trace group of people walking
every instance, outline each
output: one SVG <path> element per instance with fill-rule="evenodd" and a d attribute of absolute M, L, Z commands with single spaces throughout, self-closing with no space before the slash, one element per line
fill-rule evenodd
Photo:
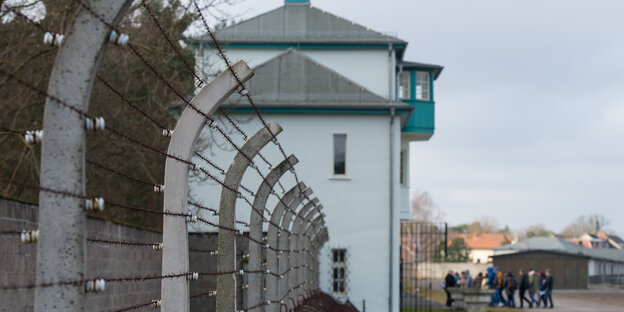
<path fill-rule="evenodd" d="M 516 290 L 518 290 L 519 308 L 524 308 L 524 302 L 526 302 L 530 308 L 543 306 L 545 308 L 553 308 L 552 294 L 553 286 L 553 277 L 550 269 L 537 273 L 533 270 L 526 272 L 522 269 L 518 271 L 518 278 L 514 276 L 513 272 L 509 272 L 505 274 L 495 267 L 488 267 L 486 274 L 480 273 L 473 279 L 468 270 L 458 273 L 453 274 L 453 271 L 449 271 L 445 278 L 443 285 L 447 295 L 446 307 L 451 307 L 453 303 L 448 287 L 455 287 L 491 289 L 496 290 L 492 297 L 490 306 L 504 306 L 512 308 L 517 307 L 515 297 Z"/>

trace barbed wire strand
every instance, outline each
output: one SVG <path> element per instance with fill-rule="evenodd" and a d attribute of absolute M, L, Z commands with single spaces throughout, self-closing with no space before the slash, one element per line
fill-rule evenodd
<path fill-rule="evenodd" d="M 227 58 L 214 34 L 208 24 L 205 18 L 198 5 L 196 0 L 193 0 L 193 2 L 206 30 L 214 45 L 217 50 L 219 55 L 224 62 L 227 68 L 232 74 L 242 90 L 246 90 L 244 85 L 232 67 L 229 60 Z M 272 137 L 272 141 L 277 145 L 284 158 L 290 162 L 281 144 L 274 133 L 270 129 L 261 114 L 248 92 L 244 94 L 248 101 L 259 118 L 264 127 L 268 130 Z M 291 163 L 292 172 L 295 178 L 297 185 L 300 183 L 299 179 L 294 168 Z"/>
<path fill-rule="evenodd" d="M 134 54 L 171 90 L 182 100 L 199 114 L 210 121 L 210 126 L 215 129 L 242 155 L 253 165 L 253 160 L 240 149 L 227 134 L 224 130 L 217 126 L 213 125 L 215 120 L 205 113 L 200 110 L 183 96 L 181 95 L 179 91 L 172 86 L 146 59 L 131 43 L 126 44 Z M 81 0 L 74 0 L 80 4 L 95 17 L 111 29 L 119 32 L 114 26 L 105 20 L 88 6 Z M 122 134 L 117 132 L 112 129 L 113 133 L 164 155 L 169 155 L 163 152 Z M 222 50 L 218 47 L 219 50 L 234 77 L 243 89 L 244 86 L 229 63 Z M 280 145 L 278 145 L 284 157 L 291 166 L 291 171 L 294 175 L 299 186 L 299 180 L 293 167 Z M 272 136 L 274 141 L 277 141 L 275 135 L 270 129 L 258 111 L 256 111 L 263 124 Z M 206 22 L 200 10 L 199 13 L 215 44 L 219 45 Z M 267 180 L 256 165 L 252 166 L 265 181 Z M 256 110 L 255 105 L 247 93 L 246 95 Z M 188 161 L 181 160 L 179 157 L 171 155 L 171 157 L 188 163 Z M 199 10 L 198 3 L 194 0 L 195 7 Z M 268 166 L 272 166 L 269 162 Z"/>

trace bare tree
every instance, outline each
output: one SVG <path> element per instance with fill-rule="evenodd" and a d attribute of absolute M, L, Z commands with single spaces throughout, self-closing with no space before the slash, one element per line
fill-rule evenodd
<path fill-rule="evenodd" d="M 420 222 L 432 222 L 441 221 L 444 216 L 442 212 L 432 199 L 428 192 L 423 192 L 417 191 L 412 198 L 411 202 L 411 206 L 410 213 L 413 219 L 414 220 Z"/>
<path fill-rule="evenodd" d="M 467 233 L 494 233 L 499 231 L 500 226 L 498 220 L 492 217 L 488 216 L 484 216 L 468 225 L 466 229 Z"/>
<path fill-rule="evenodd" d="M 561 233 L 562 236 L 567 237 L 578 237 L 586 233 L 595 234 L 599 232 L 609 231 L 605 228 L 612 222 L 609 219 L 602 215 L 596 214 L 592 214 L 594 215 L 579 216 L 576 221 L 568 225 Z"/>
<path fill-rule="evenodd" d="M 191 98 L 196 88 L 193 71 L 195 59 L 191 47 L 184 43 L 184 33 L 198 17 L 189 0 L 145 0 L 153 15 L 142 5 L 143 1 L 135 1 L 117 28 L 128 34 L 132 43 L 144 58 L 139 58 L 128 49 L 109 45 L 98 70 L 98 77 L 93 87 L 89 115 L 105 117 L 106 125 L 160 151 L 166 151 L 168 139 L 163 136 L 160 127 L 172 128 L 184 101 L 180 97 Z M 41 90 L 46 90 L 53 62 L 58 49 L 44 44 L 42 39 L 44 30 L 65 34 L 79 8 L 78 2 L 71 0 L 24 0 L 0 1 L 0 69 L 21 78 Z M 154 210 L 162 210 L 162 195 L 154 192 L 150 184 L 162 184 L 165 158 L 158 153 L 106 133 L 89 133 L 87 140 L 87 196 L 103 196 L 113 201 Z M 21 185 L 38 185 L 39 179 L 40 145 L 26 146 L 16 132 L 41 128 L 45 97 L 0 74 L 0 148 L 2 152 L 0 196 L 36 203 L 38 191 Z M 99 217 L 131 223 L 158 230 L 162 221 L 161 216 L 120 209 L 106 209 Z M 111 168 L 149 184 L 137 183 L 108 171 L 102 168 Z M 233 0 L 203 1 L 205 10 Z M 126 102 L 132 103 L 138 110 L 149 113 L 153 121 L 144 117 Z M 156 69 L 164 79 L 157 77 L 149 67 Z M 160 32 L 159 25 L 167 38 Z"/>
<path fill-rule="evenodd" d="M 524 229 L 524 231 L 520 233 L 520 237 L 522 238 L 541 237 L 548 237 L 554 235 L 554 232 L 546 228 L 547 227 L 543 224 L 534 224 Z"/>

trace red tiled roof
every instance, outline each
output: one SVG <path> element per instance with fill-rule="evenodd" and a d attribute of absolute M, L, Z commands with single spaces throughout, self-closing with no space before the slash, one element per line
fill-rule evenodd
<path fill-rule="evenodd" d="M 506 237 L 501 233 L 484 233 L 482 234 L 460 234 L 456 235 L 453 239 L 458 238 L 463 238 L 469 248 L 474 249 L 492 249 L 500 247 L 504 244 L 510 243 L 510 239 Z"/>

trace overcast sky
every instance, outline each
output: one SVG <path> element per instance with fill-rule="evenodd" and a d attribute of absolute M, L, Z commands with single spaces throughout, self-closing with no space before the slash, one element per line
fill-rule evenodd
<path fill-rule="evenodd" d="M 411 144 L 411 191 L 427 191 L 445 214 L 445 219 L 451 224 L 468 223 L 481 216 L 491 216 L 517 230 L 541 222 L 558 232 L 580 215 L 598 213 L 611 219 L 610 229 L 623 233 L 624 218 L 624 38 L 624 0 L 585 1 L 577 0 L 401 0 L 311 0 L 314 6 L 382 32 L 390 32 L 409 42 L 405 60 L 444 65 L 445 69 L 435 84 L 436 130 L 431 141 Z M 282 0 L 246 0 L 228 11 L 245 12 L 241 17 L 248 18 L 282 5 Z"/>

